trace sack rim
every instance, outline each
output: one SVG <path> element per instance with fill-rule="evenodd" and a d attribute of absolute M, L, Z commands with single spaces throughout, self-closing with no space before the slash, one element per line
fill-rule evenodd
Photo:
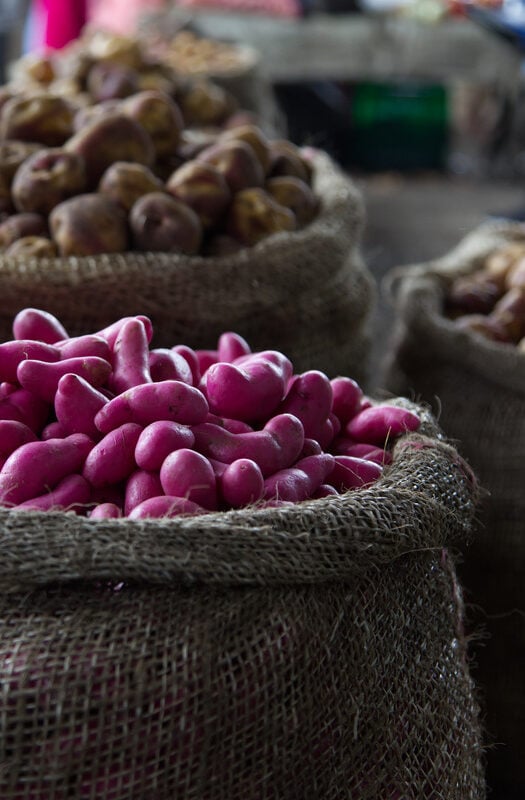
<path fill-rule="evenodd" d="M 420 411 L 423 423 L 419 432 L 402 435 L 393 447 L 393 462 L 372 486 L 342 495 L 274 508 L 236 510 L 163 520 L 90 520 L 70 512 L 19 512 L 0 509 L 0 594 L 58 582 L 112 580 L 169 585 L 198 583 L 232 585 L 316 584 L 351 580 L 364 571 L 392 561 L 410 551 L 447 548 L 468 538 L 478 496 L 478 487 L 467 464 L 444 438 L 429 411 L 399 397 L 387 402 Z"/>

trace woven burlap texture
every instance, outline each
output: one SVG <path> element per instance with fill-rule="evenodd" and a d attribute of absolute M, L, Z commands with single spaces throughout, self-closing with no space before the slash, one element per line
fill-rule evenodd
<path fill-rule="evenodd" d="M 148 253 L 131 253 L 84 257 L 27 260 L 0 257 L 0 341 L 12 338 L 12 319 L 24 307 L 38 307 L 57 315 L 71 335 L 95 332 L 125 315 L 146 314 L 152 319 L 155 335 L 153 346 L 171 346 L 182 343 L 197 348 L 214 348 L 221 333 L 231 329 L 246 337 L 253 349 L 278 349 L 289 355 L 298 371 L 315 368 L 332 375 L 350 375 L 363 382 L 370 339 L 369 320 L 375 297 L 375 283 L 363 262 L 359 247 L 364 214 L 361 192 L 325 153 L 314 155 L 315 173 L 314 188 L 323 203 L 318 217 L 300 232 L 277 234 L 230 257 L 210 258 Z"/>
<path fill-rule="evenodd" d="M 459 574 L 465 587 L 473 627 L 484 629 L 484 637 L 475 651 L 476 667 L 473 672 L 482 692 L 487 744 L 491 746 L 488 759 L 488 777 L 496 799 L 515 800 L 525 797 L 525 684 L 522 671 L 525 660 L 525 355 L 512 346 L 494 343 L 460 329 L 443 315 L 443 300 L 448 282 L 458 275 L 476 271 L 488 253 L 507 242 L 525 241 L 525 226 L 515 223 L 489 222 L 472 231 L 445 258 L 395 271 L 390 281 L 397 313 L 394 343 L 386 363 L 384 386 L 392 392 L 418 397 L 432 405 L 447 436 L 455 441 L 460 452 L 470 463 L 486 492 L 480 508 L 479 523 L 473 546 L 465 550 Z"/>
<path fill-rule="evenodd" d="M 407 435 L 396 444 L 393 464 L 375 485 L 348 495 L 271 509 L 252 509 L 165 521 L 95 521 L 64 513 L 0 512 L 0 645 L 2 666 L 0 784 L 1 800 L 174 800 L 380 800 L 480 800 L 484 795 L 480 729 L 462 624 L 462 597 L 448 549 L 468 539 L 478 491 L 456 450 L 445 443 L 428 414 L 423 433 Z"/>

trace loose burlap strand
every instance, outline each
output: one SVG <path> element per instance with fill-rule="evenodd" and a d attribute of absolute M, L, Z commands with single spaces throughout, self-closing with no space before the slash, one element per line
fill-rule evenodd
<path fill-rule="evenodd" d="M 342 496 L 271 509 L 254 509 L 163 521 L 93 521 L 64 513 L 0 512 L 0 626 L 1 678 L 0 796 L 5 800 L 174 800 L 395 800 L 481 800 L 484 794 L 480 729 L 463 628 L 463 602 L 449 551 L 467 540 L 477 499 L 476 483 L 454 448 L 445 443 L 428 414 L 421 433 L 404 436 L 395 447 L 393 463 L 375 485 Z"/>
<path fill-rule="evenodd" d="M 476 648 L 473 674 L 480 686 L 485 722 L 485 740 L 488 747 L 488 780 L 494 800 L 521 800 L 525 795 L 525 683 L 522 672 L 525 661 L 525 467 L 525 355 L 512 346 L 494 343 L 457 328 L 454 322 L 445 318 L 442 309 L 446 284 L 456 276 L 476 270 L 486 255 L 496 247 L 512 241 L 525 241 L 525 227 L 515 223 L 487 223 L 474 231 L 443 259 L 396 271 L 391 283 L 398 316 L 393 345 L 385 369 L 385 386 L 394 393 L 416 396 L 432 405 L 447 436 L 454 440 L 486 490 L 481 507 L 474 545 L 464 550 L 459 574 L 465 589 L 472 625 L 485 631 Z"/>
<path fill-rule="evenodd" d="M 280 349 L 292 360 L 297 370 L 321 369 L 331 376 L 344 374 L 365 382 L 367 354 L 370 341 L 370 313 L 375 297 L 375 284 L 362 259 L 359 248 L 364 214 L 362 196 L 354 183 L 322 152 L 314 157 L 314 188 L 321 200 L 320 214 L 309 226 L 297 232 L 277 234 L 230 257 L 210 258 L 135 252 L 99 256 L 28 260 L 0 257 L 0 340 L 12 338 L 12 319 L 24 307 L 39 307 L 56 315 L 71 335 L 93 333 L 125 315 L 145 314 L 151 318 L 155 333 L 154 346 L 171 346 L 181 343 L 198 348 L 214 348 L 221 333 L 231 329 L 246 337 L 253 349 Z"/>

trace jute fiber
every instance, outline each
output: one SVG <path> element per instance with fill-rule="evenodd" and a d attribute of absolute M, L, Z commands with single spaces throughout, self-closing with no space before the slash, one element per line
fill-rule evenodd
<path fill-rule="evenodd" d="M 494 343 L 459 329 L 442 314 L 445 286 L 454 276 L 475 271 L 488 252 L 509 241 L 525 241 L 525 227 L 512 223 L 488 223 L 475 230 L 444 258 L 397 272 L 392 282 L 398 316 L 395 341 L 386 370 L 386 388 L 422 399 L 432 405 L 446 435 L 455 441 L 460 452 L 469 462 L 486 491 L 480 509 L 478 529 L 472 546 L 464 551 L 460 573 L 472 623 L 484 627 L 484 636 L 476 647 L 473 673 L 482 693 L 488 755 L 488 778 L 495 800 L 525 797 L 525 604 L 525 355 L 510 345 Z"/>
<path fill-rule="evenodd" d="M 208 258 L 152 253 L 129 253 L 98 256 L 24 260 L 0 257 L 0 341 L 12 338 L 12 318 L 24 307 L 38 307 L 57 315 L 71 335 L 94 332 L 125 315 L 145 314 L 151 318 L 156 336 L 152 346 L 172 346 L 180 342 L 196 348 L 214 348 L 221 333 L 231 329 L 246 337 L 253 349 L 278 349 L 286 353 L 298 370 L 321 369 L 331 376 L 338 374 L 349 375 L 363 382 L 370 340 L 369 320 L 375 297 L 375 284 L 362 259 L 359 247 L 364 215 L 362 195 L 354 183 L 323 152 L 315 155 L 315 189 L 323 205 L 317 218 L 303 230 L 275 235 L 232 256 Z"/>
<path fill-rule="evenodd" d="M 260 508 L 165 521 L 91 520 L 70 514 L 0 511 L 0 639 L 2 692 L 0 700 L 0 795 L 3 800 L 290 800 L 480 800 L 484 795 L 480 728 L 463 627 L 463 602 L 450 551 L 468 539 L 477 496 L 476 484 L 456 450 L 445 442 L 428 414 L 423 432 L 406 436 L 396 444 L 393 464 L 375 485 L 342 496 L 265 510 Z"/>

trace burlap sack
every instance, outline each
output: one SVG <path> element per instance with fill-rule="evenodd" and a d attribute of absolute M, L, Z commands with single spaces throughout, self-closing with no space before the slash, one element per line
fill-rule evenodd
<path fill-rule="evenodd" d="M 456 450 L 444 442 L 427 412 L 423 432 L 401 438 L 396 446 L 393 464 L 375 485 L 346 495 L 272 509 L 254 509 L 166 521 L 95 521 L 68 514 L 0 511 L 0 721 L 0 795 L 3 800 L 302 800 L 481 800 L 484 790 L 478 711 L 468 667 L 462 599 L 448 547 L 456 547 L 469 536 L 477 489 Z"/>
<path fill-rule="evenodd" d="M 478 529 L 473 546 L 466 551 L 460 571 L 473 624 L 482 624 L 486 634 L 474 651 L 477 665 L 473 673 L 482 691 L 487 743 L 490 747 L 488 759 L 488 781 L 493 791 L 490 798 L 512 800 L 525 797 L 525 607 L 525 356 L 512 346 L 493 343 L 459 329 L 443 316 L 442 307 L 445 287 L 453 276 L 474 271 L 491 249 L 509 241 L 525 240 L 525 227 L 512 223 L 487 223 L 470 234 L 448 255 L 433 262 L 397 271 L 392 281 L 397 317 L 395 340 L 386 365 L 384 385 L 393 392 L 419 397 L 432 405 L 447 436 L 451 437 L 473 468 L 487 493 L 481 506 Z"/>
<path fill-rule="evenodd" d="M 369 340 L 370 310 L 375 298 L 375 285 L 362 260 L 359 249 L 364 213 L 362 195 L 354 183 L 323 153 L 315 155 L 315 190 L 323 201 L 319 217 L 301 232 L 278 234 L 231 257 L 209 258 L 146 253 L 130 253 L 93 257 L 24 260 L 0 257 L 0 341 L 12 338 L 12 318 L 22 307 L 40 307 L 58 316 L 70 334 L 93 333 L 124 315 L 147 314 L 154 324 L 156 346 L 172 346 L 180 342 L 198 348 L 213 348 L 221 332 L 232 329 L 247 338 L 253 349 L 280 349 L 289 356 L 298 370 L 316 368 L 330 375 L 346 374 L 364 382 Z"/>

